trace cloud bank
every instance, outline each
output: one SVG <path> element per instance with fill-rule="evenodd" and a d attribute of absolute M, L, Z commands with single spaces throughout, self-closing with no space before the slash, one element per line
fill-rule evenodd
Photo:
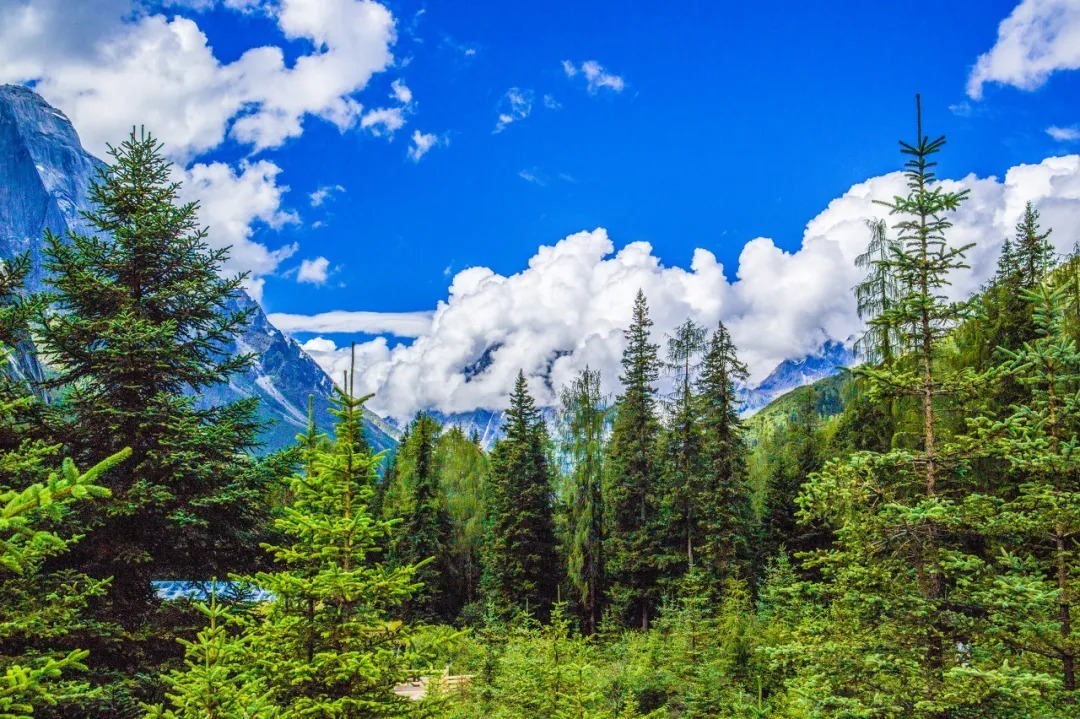
<path fill-rule="evenodd" d="M 278 183 L 279 167 L 269 159 L 231 165 L 194 161 L 230 140 L 254 153 L 278 146 L 302 134 L 305 122 L 315 117 L 344 131 L 357 127 L 376 135 L 390 136 L 403 125 L 414 95 L 401 80 L 393 82 L 389 103 L 382 97 L 377 107 L 365 108 L 359 97 L 373 76 L 393 67 L 392 47 L 396 39 L 395 19 L 386 7 L 371 0 L 201 0 L 0 0 L 0 82 L 27 83 L 71 118 L 87 150 L 103 158 L 107 142 L 118 143 L 134 124 L 143 124 L 165 143 L 165 150 L 177 164 L 177 179 L 184 181 L 184 198 L 202 202 L 201 221 L 212 228 L 209 241 L 215 247 L 233 246 L 227 271 L 250 271 L 249 290 L 258 300 L 265 276 L 296 251 L 294 244 L 274 249 L 257 239 L 258 227 L 279 228 L 300 218 L 284 208 L 283 195 L 289 188 Z M 267 18 L 280 36 L 280 43 L 248 48 L 232 61 L 221 61 L 198 23 L 197 13 L 218 5 Z M 300 54 L 286 62 L 285 46 Z"/>
<path fill-rule="evenodd" d="M 981 99 L 985 83 L 995 83 L 1012 86 L 1024 90 L 1033 90 L 1043 85 L 1053 72 L 1080 68 L 1080 3 L 1076 0 L 1023 0 L 999 26 L 997 40 L 992 48 L 978 58 L 967 82 L 967 94 L 974 99 Z"/>
<path fill-rule="evenodd" d="M 538 250 L 521 272 L 504 277 L 485 267 L 471 267 L 455 274 L 446 297 L 429 317 L 419 314 L 407 318 L 415 341 L 392 346 L 384 337 L 357 346 L 362 389 L 376 394 L 370 405 L 375 411 L 403 419 L 426 407 L 451 412 L 503 407 L 515 375 L 522 368 L 540 403 L 554 402 L 558 388 L 586 365 L 602 370 L 606 392 L 617 391 L 623 329 L 628 325 L 634 295 L 640 287 L 648 296 L 657 342 L 688 316 L 711 327 L 723 319 L 756 380 L 760 380 L 780 361 L 815 351 L 828 339 L 845 341 L 861 330 L 850 288 L 862 278 L 853 261 L 869 241 L 866 219 L 888 216 L 874 201 L 905 192 L 903 175 L 894 172 L 854 185 L 807 224 L 799 250 L 786 253 L 769 238 L 759 237 L 745 244 L 732 277 L 706 246 L 696 250 L 689 268 L 666 266 L 646 241 L 617 245 L 604 229 L 577 233 Z M 1069 155 L 1011 168 L 1002 179 L 970 176 L 948 184 L 969 187 L 972 195 L 956 216 L 951 238 L 955 244 L 978 243 L 969 256 L 971 269 L 955 276 L 951 294 L 965 297 L 994 273 L 1000 245 L 1012 233 L 1028 199 L 1035 202 L 1061 253 L 1071 250 L 1080 222 L 1080 155 Z M 399 315 L 342 312 L 308 317 L 274 315 L 270 318 L 286 331 L 333 332 L 376 332 L 379 325 L 403 320 Z M 348 365 L 348 349 L 321 335 L 304 346 L 334 378 Z M 407 327 L 387 330 L 408 336 Z"/>

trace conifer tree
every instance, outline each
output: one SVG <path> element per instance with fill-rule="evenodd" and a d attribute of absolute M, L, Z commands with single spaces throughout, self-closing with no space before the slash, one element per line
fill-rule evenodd
<path fill-rule="evenodd" d="M 87 603 L 105 593 L 109 580 L 95 580 L 73 572 L 47 572 L 45 561 L 69 550 L 79 537 L 62 535 L 52 529 L 74 503 L 107 498 L 109 491 L 98 484 L 101 476 L 131 455 L 125 448 L 81 474 L 70 459 L 65 459 L 59 471 L 51 471 L 45 480 L 14 488 L 0 483 L 0 717 L 7 719 L 28 719 L 38 710 L 70 700 L 71 696 L 87 689 L 71 680 L 73 671 L 86 669 L 87 649 L 71 647 L 68 640 L 85 629 L 84 613 Z M 0 465 L 17 477 L 37 476 L 39 457 L 15 452 L 0 453 Z M 0 417 L 9 407 L 0 401 Z"/>
<path fill-rule="evenodd" d="M 809 590 L 824 601 L 829 610 L 804 624 L 795 651 L 814 658 L 804 662 L 794 686 L 807 699 L 806 711 L 825 715 L 934 717 L 961 716 L 963 712 L 1002 716 L 1024 698 L 1031 677 L 1006 669 L 993 672 L 994 681 L 975 682 L 970 679 L 996 667 L 994 655 L 986 653 L 974 612 L 969 614 L 972 562 L 958 529 L 964 525 L 961 503 L 970 499 L 963 471 L 967 450 L 947 443 L 941 433 L 940 409 L 949 398 L 974 386 L 970 371 L 951 371 L 938 364 L 944 336 L 963 318 L 962 309 L 941 296 L 952 271 L 962 267 L 967 247 L 948 246 L 949 215 L 961 205 L 967 192 L 949 190 L 934 179 L 935 157 L 946 141 L 923 136 L 920 112 L 916 143 L 902 143 L 909 193 L 886 204 L 900 219 L 896 226 L 901 244 L 889 262 L 905 290 L 898 303 L 870 322 L 897 328 L 907 355 L 890 366 L 856 369 L 877 396 L 916 399 L 919 419 L 916 446 L 885 453 L 862 452 L 830 463 L 806 485 L 800 501 L 808 518 L 821 518 L 835 533 L 834 545 L 811 561 L 824 577 Z"/>
<path fill-rule="evenodd" d="M 867 221 L 871 234 L 871 239 L 864 253 L 858 256 L 855 261 L 856 266 L 867 271 L 865 279 L 854 288 L 859 318 L 865 320 L 878 317 L 889 311 L 898 300 L 902 290 L 890 261 L 898 248 L 898 241 L 889 237 L 886 222 L 882 220 Z M 898 340 L 896 329 L 883 322 L 868 325 L 865 332 L 855 343 L 855 351 L 870 363 L 889 363 L 896 351 L 903 349 L 897 346 Z"/>
<path fill-rule="evenodd" d="M 583 630 L 591 635 L 596 633 L 604 609 L 603 602 L 606 577 L 604 546 L 605 531 L 604 462 L 604 442 L 607 423 L 607 407 L 602 393 L 600 372 L 586 367 L 562 390 L 560 418 L 562 430 L 559 448 L 568 472 L 569 488 L 568 496 L 569 508 L 567 550 L 568 578 L 580 607 Z"/>
<path fill-rule="evenodd" d="M 702 539 L 699 530 L 699 512 L 704 512 L 703 501 L 711 503 L 716 499 L 705 496 L 701 463 L 702 440 L 699 403 L 695 399 L 694 387 L 700 367 L 700 359 L 706 348 L 708 336 L 704 327 L 687 318 L 667 340 L 667 368 L 674 374 L 675 386 L 670 405 L 668 423 L 661 435 L 663 449 L 662 476 L 663 488 L 662 515 L 665 526 L 665 549 L 661 569 L 665 583 L 674 584 L 694 563 L 695 549 L 700 550 Z"/>
<path fill-rule="evenodd" d="M 606 553 L 610 579 L 608 602 L 628 625 L 647 628 L 659 602 L 659 574 L 656 558 L 660 550 L 657 521 L 660 487 L 660 469 L 657 457 L 660 425 L 657 416 L 656 382 L 659 371 L 658 346 L 651 341 L 650 330 L 652 326 L 644 293 L 639 290 L 635 299 L 630 327 L 624 333 L 626 343 L 622 358 L 622 394 L 616 399 L 611 438 L 608 445 L 609 508 L 611 526 Z"/>
<path fill-rule="evenodd" d="M 184 667 L 171 671 L 165 680 L 168 686 L 167 697 L 171 706 L 167 709 L 161 705 L 147 706 L 146 719 L 273 719 L 281 714 L 270 698 L 270 691 L 255 671 L 246 641 L 237 636 L 240 621 L 227 606 L 220 604 L 213 589 L 209 603 L 196 603 L 196 609 L 207 618 L 207 624 L 197 635 L 194 641 L 179 639 L 185 650 Z"/>
<path fill-rule="evenodd" d="M 1024 214 L 1016 227 L 1015 242 L 1015 263 L 1019 272 L 1021 285 L 1025 290 L 1034 291 L 1054 265 L 1054 250 L 1048 238 L 1053 231 L 1040 232 L 1040 214 L 1032 202 L 1028 201 L 1025 206 Z"/>
<path fill-rule="evenodd" d="M 242 636 L 250 644 L 256 676 L 271 692 L 270 698 L 283 718 L 306 717 L 399 716 L 408 708 L 392 690 L 415 658 L 410 641 L 411 629 L 400 620 L 402 606 L 417 590 L 415 565 L 389 566 L 379 560 L 379 547 L 394 531 L 394 523 L 373 517 L 368 507 L 374 490 L 378 457 L 371 454 L 362 434 L 362 404 L 367 398 L 354 396 L 349 375 L 345 389 L 336 388 L 332 412 L 337 419 L 332 443 L 318 438 L 312 422 L 302 444 L 313 448 L 304 459 L 305 471 L 291 481 L 292 502 L 274 523 L 285 541 L 265 547 L 281 567 L 280 571 L 257 573 L 249 582 L 267 591 L 272 599 L 257 608 L 259 614 Z"/>
<path fill-rule="evenodd" d="M 97 578 L 113 577 L 106 619 L 120 622 L 131 633 L 153 638 L 161 632 L 147 630 L 155 605 L 150 580 L 163 577 L 204 578 L 223 573 L 256 556 L 256 536 L 266 517 L 261 489 L 245 453 L 256 445 L 255 398 L 221 406 L 200 406 L 195 398 L 201 390 L 223 383 L 250 363 L 251 356 L 225 354 L 227 345 L 249 316 L 230 302 L 242 288 L 243 276 L 219 277 L 227 251 L 211 249 L 198 223 L 195 203 L 182 204 L 160 143 L 149 134 L 133 132 L 120 146 L 110 148 L 111 164 L 103 169 L 89 190 L 93 208 L 84 215 L 95 234 L 46 235 L 45 265 L 50 275 L 52 309 L 41 312 L 41 352 L 59 371 L 46 387 L 64 391 L 59 432 L 80 463 L 93 463 L 130 444 L 132 460 L 101 478 L 113 498 L 78 518 L 85 537 L 70 556 L 70 564 Z M 116 650 L 108 659 L 116 667 L 128 667 L 142 647 L 110 644 Z M 162 647 L 172 652 L 171 642 L 163 637 Z"/>
<path fill-rule="evenodd" d="M 485 583 L 487 596 L 502 612 L 527 611 L 544 620 L 557 598 L 560 575 L 552 508 L 552 477 L 548 459 L 548 437 L 546 427 L 528 390 L 524 373 L 519 371 L 504 423 L 505 438 L 496 443 L 491 455 L 491 483 L 488 525 L 490 538 L 485 558 Z"/>
<path fill-rule="evenodd" d="M 1080 376 L 1080 350 L 1064 329 L 1064 310 L 1069 288 L 1041 283 L 1034 291 L 1026 290 L 1023 297 L 1031 306 L 1037 337 L 1015 351 L 1003 349 L 1007 359 L 1002 368 L 1030 392 L 1024 403 L 1013 405 L 1011 415 L 985 428 L 994 441 L 996 453 L 1006 458 L 1020 482 L 1017 491 L 1008 491 L 1004 507 L 996 508 L 989 522 L 995 535 L 1007 537 L 1000 560 L 1002 572 L 985 586 L 982 603 L 995 609 L 990 615 L 994 634 L 1021 663 L 1025 657 L 1037 657 L 1052 664 L 1050 671 L 1060 679 L 1063 704 L 1072 705 L 1077 701 L 1077 662 L 1080 657 L 1080 636 L 1073 631 L 1073 615 L 1080 584 L 1080 552 L 1076 549 L 1080 528 L 1080 397 L 1075 393 Z M 1011 538 L 1022 537 L 1019 547 Z"/>
<path fill-rule="evenodd" d="M 722 586 L 724 580 L 738 574 L 749 579 L 752 540 L 755 534 L 742 425 L 739 416 L 739 404 L 735 391 L 735 381 L 745 381 L 748 375 L 747 367 L 738 359 L 736 348 L 725 326 L 720 322 L 711 337 L 703 361 L 697 391 L 702 431 L 701 467 L 702 481 L 693 502 L 699 507 L 696 531 L 701 547 L 701 566 L 714 587 Z"/>
<path fill-rule="evenodd" d="M 393 560 L 403 565 L 420 565 L 416 579 L 423 585 L 408 603 L 406 615 L 411 619 L 452 621 L 456 612 L 452 600 L 448 595 L 451 589 L 446 582 L 445 554 L 450 540 L 450 523 L 440 485 L 437 449 L 441 427 L 430 417 L 420 413 L 411 425 L 407 441 L 400 446 L 401 461 L 393 479 L 406 495 L 403 500 L 401 529 L 393 546 Z"/>

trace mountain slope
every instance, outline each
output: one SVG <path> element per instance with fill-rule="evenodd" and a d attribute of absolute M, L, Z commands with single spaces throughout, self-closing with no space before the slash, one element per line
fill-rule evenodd
<path fill-rule="evenodd" d="M 27 87 L 0 85 L 0 260 L 28 251 L 34 263 L 28 290 L 40 290 L 45 282 L 41 266 L 44 233 L 47 228 L 58 234 L 91 231 L 79 213 L 89 207 L 87 195 L 91 180 L 102 163 L 83 149 L 77 134 L 68 118 Z M 321 427 L 327 428 L 332 422 L 327 410 L 333 382 L 296 342 L 275 328 L 255 301 L 243 293 L 233 301 L 239 308 L 253 307 L 252 322 L 225 351 L 230 354 L 252 351 L 257 356 L 254 366 L 228 383 L 201 394 L 200 402 L 217 404 L 248 396 L 259 396 L 261 416 L 272 424 L 261 437 L 267 451 L 283 447 L 305 428 L 309 395 L 314 395 L 316 417 Z M 376 450 L 389 449 L 396 445 L 391 429 L 372 414 L 365 423 L 365 433 Z M 20 347 L 15 358 L 19 372 L 32 377 L 41 375 L 31 347 Z"/>

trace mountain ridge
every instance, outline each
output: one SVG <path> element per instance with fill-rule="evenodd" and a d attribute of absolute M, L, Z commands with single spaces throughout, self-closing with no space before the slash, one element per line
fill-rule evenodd
<path fill-rule="evenodd" d="M 89 208 L 88 191 L 95 174 L 106 165 L 83 149 L 76 130 L 66 115 L 28 88 L 15 85 L 0 85 L 0 176 L 6 179 L 0 186 L 0 260 L 29 252 L 33 264 L 26 291 L 40 291 L 46 283 L 41 259 L 45 229 L 65 237 L 68 232 L 93 233 L 81 213 Z M 308 396 L 314 396 L 317 425 L 325 431 L 331 425 L 329 402 L 335 383 L 296 342 L 271 324 L 261 306 L 244 291 L 231 299 L 228 310 L 251 309 L 251 322 L 222 350 L 229 355 L 252 352 L 256 359 L 250 369 L 233 376 L 229 383 L 201 391 L 199 401 L 204 404 L 221 404 L 246 396 L 260 397 L 260 417 L 271 424 L 259 437 L 267 452 L 287 446 L 307 427 Z M 365 436 L 377 452 L 397 446 L 391 429 L 371 412 L 365 412 Z M 16 349 L 14 360 L 17 371 L 30 378 L 39 378 L 42 371 L 34 349 L 24 344 Z"/>

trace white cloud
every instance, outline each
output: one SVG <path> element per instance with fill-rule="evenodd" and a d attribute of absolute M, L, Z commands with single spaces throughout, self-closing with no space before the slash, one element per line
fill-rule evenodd
<path fill-rule="evenodd" d="M 322 186 L 309 194 L 309 200 L 312 207 L 318 207 L 322 205 L 336 193 L 344 192 L 345 188 L 339 184 Z"/>
<path fill-rule="evenodd" d="M 547 185 L 546 181 L 535 168 L 531 169 L 523 169 L 519 171 L 518 176 L 522 179 L 533 184 L 543 186 Z"/>
<path fill-rule="evenodd" d="M 261 7 L 286 39 L 303 49 L 300 56 L 287 65 L 283 48 L 273 45 L 249 48 L 232 62 L 220 62 L 195 19 L 154 13 L 138 0 L 86 0 L 76 3 L 59 0 L 0 0 L 0 82 L 33 82 L 38 91 L 72 118 L 89 150 L 101 154 L 106 142 L 118 140 L 132 124 L 145 124 L 166 143 L 167 150 L 175 159 L 188 160 L 221 144 L 227 135 L 257 150 L 277 146 L 300 133 L 307 116 L 319 117 L 344 130 L 359 124 L 363 109 L 357 97 L 374 74 L 387 70 L 394 60 L 390 49 L 396 39 L 394 18 L 384 6 L 370 0 L 281 0 Z M 253 2 L 231 3 L 253 10 Z"/>
<path fill-rule="evenodd" d="M 580 72 L 584 77 L 587 83 L 587 91 L 593 94 L 604 88 L 608 89 L 619 94 L 625 87 L 625 82 L 622 77 L 609 72 L 595 60 L 584 61 L 579 68 L 569 61 L 563 60 L 562 65 L 565 74 L 570 78 L 576 77 Z"/>
<path fill-rule="evenodd" d="M 376 136 L 391 136 L 405 124 L 403 108 L 396 107 L 392 108 L 379 108 L 365 112 L 361 120 L 361 127 L 368 129 Z"/>
<path fill-rule="evenodd" d="M 603 372 L 606 392 L 617 392 L 623 330 L 629 322 L 634 293 L 642 287 L 648 298 L 658 340 L 688 316 L 711 327 L 723 318 L 757 381 L 782 360 L 816 350 L 826 339 L 847 340 L 861 329 L 850 288 L 862 278 L 853 261 L 868 241 L 865 219 L 883 216 L 884 209 L 872 201 L 905 192 L 903 175 L 894 173 L 855 184 L 808 223 L 799 250 L 784 252 L 770 238 L 754 238 L 743 248 L 733 278 L 728 278 L 712 252 L 703 247 L 696 250 L 689 268 L 665 266 L 645 241 L 617 247 L 603 229 L 578 233 L 538 250 L 523 271 L 504 277 L 485 267 L 471 267 L 455 274 L 446 300 L 439 303 L 433 315 L 414 324 L 415 342 L 390 348 L 382 339 L 363 345 L 362 391 L 377 393 L 370 406 L 378 412 L 406 418 L 422 407 L 461 412 L 479 407 L 502 408 L 517 372 L 523 368 L 540 403 L 551 403 L 557 389 L 586 364 Z M 971 268 L 955 276 L 951 296 L 966 296 L 993 274 L 1002 240 L 1011 234 L 1027 200 L 1034 201 L 1061 252 L 1069 250 L 1076 238 L 1070 230 L 1080 225 L 1080 154 L 1010 168 L 1003 180 L 970 176 L 958 181 L 972 193 L 956 216 L 951 238 L 954 243 L 978 242 L 968 258 Z M 387 317 L 376 313 L 330 313 L 328 320 L 308 318 L 281 326 L 287 331 L 374 331 Z M 344 351 L 323 352 L 317 359 L 330 371 L 342 361 Z"/>
<path fill-rule="evenodd" d="M 425 311 L 417 312 L 376 312 L 354 311 L 331 311 L 314 315 L 305 315 L 285 313 L 274 313 L 269 315 L 271 322 L 284 332 L 389 334 L 400 337 L 419 337 L 430 330 L 433 313 Z"/>
<path fill-rule="evenodd" d="M 329 260 L 324 257 L 320 256 L 313 259 L 303 259 L 297 273 L 297 282 L 318 285 L 323 285 L 327 281 L 329 274 Z"/>
<path fill-rule="evenodd" d="M 1033 90 L 1044 84 L 1051 74 L 1057 71 L 1080 68 L 1080 3 L 1076 0 L 1024 0 L 999 25 L 996 43 L 990 50 L 979 57 L 968 79 L 967 94 L 974 99 L 980 99 L 986 82 L 1010 85 L 1023 90 Z"/>
<path fill-rule="evenodd" d="M 1075 126 L 1067 127 L 1052 126 L 1046 129 L 1046 133 L 1055 140 L 1062 142 L 1074 142 L 1080 140 L 1080 127 Z"/>
<path fill-rule="evenodd" d="M 247 288 L 256 300 L 260 299 L 264 276 L 275 272 L 280 263 L 296 252 L 298 246 L 291 244 L 273 250 L 252 238 L 259 224 L 276 230 L 300 220 L 294 213 L 282 210 L 282 196 L 289 188 L 276 183 L 281 169 L 271 161 L 262 160 L 252 163 L 242 163 L 238 170 L 223 163 L 196 164 L 187 169 L 173 168 L 182 185 L 180 200 L 200 202 L 199 221 L 211 230 L 207 241 L 214 247 L 230 247 L 229 258 L 224 268 L 227 273 L 250 271 Z"/>
<path fill-rule="evenodd" d="M 447 143 L 446 139 L 441 139 L 433 133 L 423 133 L 416 129 L 411 136 L 412 143 L 407 152 L 408 156 L 414 163 L 419 162 L 422 157 L 431 149 L 437 145 Z"/>
<path fill-rule="evenodd" d="M 544 107 L 550 110 L 558 110 L 562 108 L 562 104 L 551 94 L 545 94 L 543 97 L 543 101 Z"/>
<path fill-rule="evenodd" d="M 391 97 L 397 100 L 404 105 L 407 105 L 411 103 L 413 99 L 412 91 L 406 86 L 404 82 L 399 79 L 393 81 L 391 86 L 392 90 Z"/>
<path fill-rule="evenodd" d="M 501 99 L 499 105 L 499 112 L 496 126 L 493 132 L 497 133 L 501 132 L 512 123 L 525 119 L 531 113 L 535 94 L 532 90 L 513 87 L 508 90 Z"/>

